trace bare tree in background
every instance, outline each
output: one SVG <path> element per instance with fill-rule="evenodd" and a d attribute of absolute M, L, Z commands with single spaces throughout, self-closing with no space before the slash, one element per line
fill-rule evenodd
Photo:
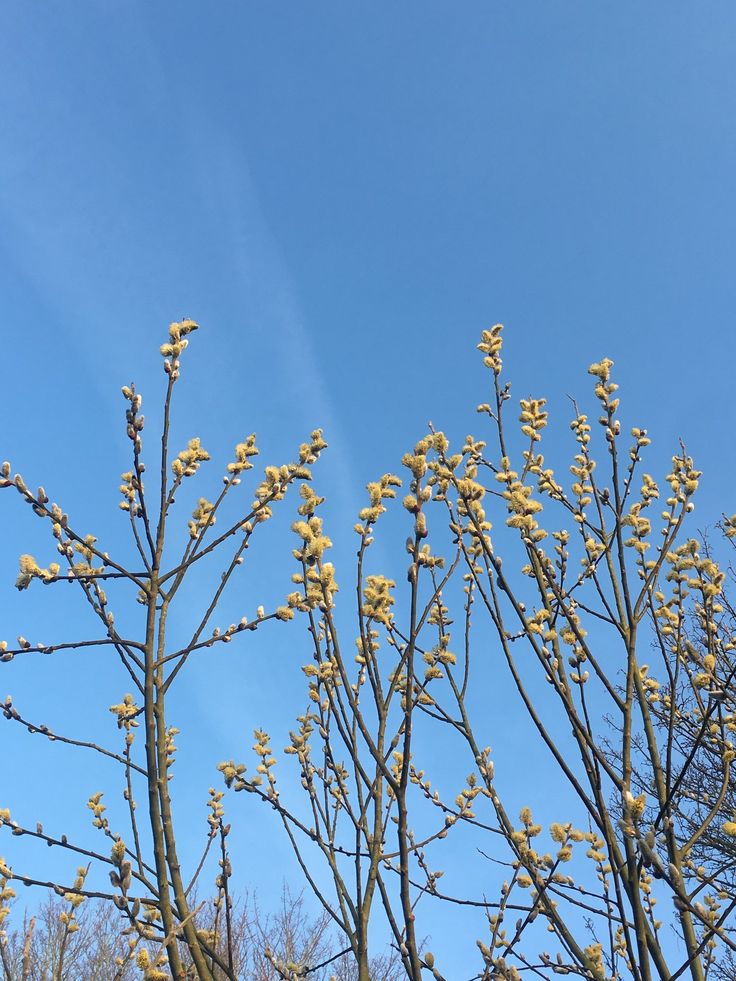
<path fill-rule="evenodd" d="M 64 916 L 66 905 L 63 899 L 50 895 L 42 904 L 35 917 L 10 933 L 3 948 L 4 977 L 10 981 L 114 981 L 133 981 L 141 974 L 133 962 L 127 961 L 121 972 L 116 960 L 125 958 L 128 945 L 120 930 L 125 925 L 114 906 L 101 900 L 88 900 L 80 908 L 76 918 L 78 927 L 70 944 L 64 941 Z M 232 941 L 235 976 L 253 981 L 277 981 L 284 976 L 275 964 L 300 963 L 315 965 L 326 963 L 309 974 L 316 981 L 346 981 L 353 977 L 352 966 L 346 957 L 335 957 L 335 940 L 330 919 L 324 912 L 316 917 L 310 917 L 302 896 L 295 895 L 285 887 L 279 908 L 271 914 L 265 915 L 254 898 L 235 904 L 233 910 Z M 395 958 L 377 959 L 373 976 L 379 981 L 394 981 L 400 977 Z M 203 922 L 214 919 L 212 904 L 203 910 Z M 156 945 L 147 941 L 146 948 L 152 953 Z M 223 976 L 215 967 L 216 977 Z"/>

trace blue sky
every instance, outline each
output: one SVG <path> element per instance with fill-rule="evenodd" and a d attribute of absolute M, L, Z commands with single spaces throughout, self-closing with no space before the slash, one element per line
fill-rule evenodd
<path fill-rule="evenodd" d="M 5 420 L 0 455 L 114 546 L 126 530 L 115 510 L 118 474 L 128 467 L 119 386 L 135 378 L 154 426 L 162 377 L 157 350 L 170 320 L 192 315 L 202 323 L 184 377 L 191 397 L 176 417 L 180 441 L 196 433 L 224 462 L 234 442 L 256 429 L 267 461 L 287 459 L 311 427 L 323 426 L 330 444 L 315 486 L 329 493 L 331 529 L 347 581 L 354 544 L 350 530 L 367 480 L 393 469 L 430 420 L 456 438 L 482 428 L 472 409 L 488 395 L 475 345 L 482 328 L 501 320 L 507 325 L 506 365 L 517 397 L 546 395 L 562 448 L 570 412 L 566 394 L 588 397 L 587 365 L 605 355 L 614 359 L 627 419 L 653 432 L 653 470 L 661 473 L 681 436 L 705 473 L 699 514 L 703 525 L 735 507 L 727 483 L 732 476 L 736 127 L 733 75 L 736 11 L 732 3 L 335 3 L 270 5 L 242 2 L 155 4 L 7 2 L 0 13 L 0 272 Z M 269 695 L 251 670 L 239 686 L 217 680 L 225 665 L 194 667 L 178 711 L 196 713 L 196 737 L 180 723 L 193 768 L 180 778 L 186 803 L 204 801 L 210 762 L 240 753 L 254 724 L 284 732 L 294 666 L 293 635 L 265 644 L 279 690 Z M 34 719 L 80 732 L 87 712 L 105 739 L 105 708 L 126 689 L 115 665 L 84 657 L 24 660 L 3 667 L 2 685 Z M 13 592 L 19 552 L 45 555 L 40 530 L 5 492 L 0 637 L 88 630 L 81 606 L 47 591 Z M 62 751 L 21 739 L 3 727 L 3 768 L 30 822 L 51 798 L 80 800 L 70 826 L 87 822 L 83 801 L 105 777 L 93 759 L 61 769 Z M 268 819 L 238 797 L 244 879 L 272 891 L 274 865 L 292 875 L 286 848 Z M 283 562 L 266 549 L 262 574 L 244 600 L 253 611 L 261 584 L 281 596 L 290 571 L 286 547 Z"/>

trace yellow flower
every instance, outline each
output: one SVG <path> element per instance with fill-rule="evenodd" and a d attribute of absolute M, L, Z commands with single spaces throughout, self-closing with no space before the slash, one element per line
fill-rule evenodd
<path fill-rule="evenodd" d="M 646 794 L 642 793 L 635 798 L 628 790 L 625 795 L 625 809 L 631 818 L 636 821 L 643 815 L 646 805 Z"/>
<path fill-rule="evenodd" d="M 366 579 L 366 584 L 364 588 L 364 595 L 363 614 L 386 626 L 390 626 L 393 618 L 390 608 L 394 602 L 394 598 L 389 591 L 396 586 L 395 582 L 381 575 L 369 575 Z"/>
<path fill-rule="evenodd" d="M 188 442 L 187 449 L 180 452 L 172 464 L 172 471 L 177 478 L 193 476 L 199 468 L 200 463 L 210 459 L 209 453 L 201 447 L 201 442 L 199 438 L 195 437 Z"/>
<path fill-rule="evenodd" d="M 500 357 L 500 353 L 502 346 L 502 339 L 501 335 L 503 328 L 503 324 L 497 324 L 489 329 L 483 330 L 481 337 L 481 341 L 476 347 L 485 355 L 484 360 L 484 365 L 492 369 L 497 376 L 500 372 L 502 367 L 502 361 Z"/>
<path fill-rule="evenodd" d="M 563 843 L 567 836 L 567 832 L 564 826 L 559 823 L 554 823 L 550 825 L 550 834 L 553 840 L 558 843 Z"/>
<path fill-rule="evenodd" d="M 610 374 L 610 370 L 613 366 L 614 362 L 608 358 L 604 358 L 601 362 L 591 364 L 588 369 L 588 373 L 598 378 L 604 383 L 608 381 Z"/>

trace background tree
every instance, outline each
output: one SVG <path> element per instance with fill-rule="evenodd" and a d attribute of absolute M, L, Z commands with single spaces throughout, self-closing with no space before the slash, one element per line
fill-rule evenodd
<path fill-rule="evenodd" d="M 68 943 L 64 940 L 67 905 L 64 900 L 52 894 L 43 901 L 35 917 L 10 932 L 1 950 L 5 981 L 114 981 L 133 981 L 140 973 L 134 963 L 126 958 L 129 943 L 121 933 L 121 915 L 111 904 L 98 900 L 84 901 L 76 916 L 77 929 Z M 286 975 L 283 967 L 288 964 L 312 965 L 310 977 L 318 981 L 344 981 L 352 976 L 350 961 L 334 949 L 334 934 L 330 919 L 325 913 L 315 918 L 309 916 L 302 897 L 284 889 L 280 906 L 274 913 L 265 916 L 254 896 L 236 904 L 233 913 L 233 936 L 234 968 L 237 976 L 255 981 L 278 981 Z M 372 967 L 372 976 L 382 981 L 389 981 L 400 976 L 391 956 L 377 959 Z M 213 930 L 213 910 L 211 904 L 202 911 L 206 929 Z M 152 942 L 144 942 L 151 955 L 156 947 Z M 225 976 L 215 967 L 215 977 Z"/>

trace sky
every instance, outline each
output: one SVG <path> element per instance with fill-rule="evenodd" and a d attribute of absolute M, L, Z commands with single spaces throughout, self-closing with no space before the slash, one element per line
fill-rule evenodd
<path fill-rule="evenodd" d="M 703 528 L 733 509 L 733 425 L 736 94 L 733 83 L 736 13 L 733 3 L 441 2 L 273 4 L 220 0 L 218 4 L 9 0 L 0 11 L 0 281 L 4 412 L 0 456 L 113 547 L 125 548 L 125 522 L 115 509 L 119 473 L 129 468 L 119 385 L 137 381 L 154 435 L 163 378 L 158 350 L 171 320 L 194 316 L 203 326 L 188 353 L 174 430 L 181 443 L 194 434 L 224 463 L 234 443 L 256 430 L 265 462 L 289 460 L 311 428 L 322 426 L 330 446 L 319 465 L 314 487 L 329 497 L 330 530 L 348 582 L 355 545 L 351 529 L 368 480 L 399 467 L 400 457 L 433 423 L 456 440 L 482 431 L 474 406 L 488 398 L 488 380 L 475 347 L 483 327 L 506 324 L 505 362 L 515 395 L 549 398 L 551 449 L 568 452 L 569 395 L 591 404 L 587 365 L 605 355 L 614 359 L 626 420 L 651 430 L 653 470 L 662 475 L 681 438 L 704 474 L 698 516 Z M 256 724 L 283 735 L 298 706 L 293 680 L 303 638 L 274 632 L 254 640 L 247 667 L 219 656 L 195 666 L 177 694 L 182 733 L 181 811 L 200 813 L 218 759 L 246 754 Z M 102 741 L 117 738 L 105 708 L 125 691 L 125 678 L 108 658 L 72 655 L 3 664 L 0 695 L 10 691 L 28 717 L 78 735 L 89 726 Z M 4 727 L 0 730 L 3 764 L 2 797 L 33 824 L 43 810 L 83 829 L 90 818 L 83 801 L 109 779 L 104 766 Z M 12 590 L 19 553 L 51 551 L 32 517 L 7 490 L 2 499 L 0 637 L 58 638 L 91 629 L 70 590 Z M 282 877 L 296 881 L 287 846 L 268 816 L 240 797 L 230 805 L 244 832 L 233 848 L 246 883 L 272 898 Z M 248 610 L 288 589 L 289 553 L 265 546 L 241 596 Z M 377 562 L 393 561 L 388 538 L 376 544 Z M 5 839 L 0 850 L 20 867 L 20 849 Z M 517 731 L 509 714 L 494 741 Z M 550 789 L 538 760 L 540 794 Z M 287 542 L 285 520 L 273 540 Z"/>

